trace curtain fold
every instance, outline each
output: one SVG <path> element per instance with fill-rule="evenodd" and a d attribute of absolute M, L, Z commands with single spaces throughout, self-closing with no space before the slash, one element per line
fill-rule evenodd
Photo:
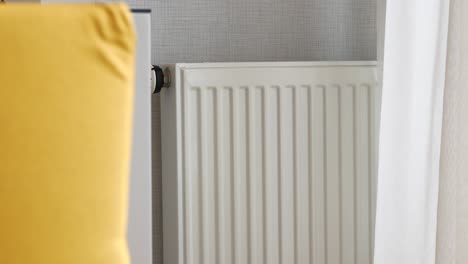
<path fill-rule="evenodd" d="M 447 63 L 445 89 L 443 125 L 440 164 L 440 179 L 437 236 L 437 243 L 436 264 L 442 264 L 468 263 L 468 114 L 468 66 L 468 32 L 465 28 L 468 24 L 468 2 L 464 0 L 451 0 L 447 56 Z"/>
<path fill-rule="evenodd" d="M 379 153 L 379 169 L 374 264 L 431 264 L 435 262 L 440 147 L 445 73 L 446 49 L 448 26 L 449 0 L 395 0 L 387 2 L 382 101 Z"/>

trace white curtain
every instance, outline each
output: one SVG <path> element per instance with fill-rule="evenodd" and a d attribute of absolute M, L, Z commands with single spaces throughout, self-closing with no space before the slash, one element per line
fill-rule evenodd
<path fill-rule="evenodd" d="M 431 264 L 435 263 L 440 150 L 443 104 L 447 36 L 448 30 L 449 0 L 387 0 L 382 101 L 379 154 L 379 169 L 374 264 Z"/>

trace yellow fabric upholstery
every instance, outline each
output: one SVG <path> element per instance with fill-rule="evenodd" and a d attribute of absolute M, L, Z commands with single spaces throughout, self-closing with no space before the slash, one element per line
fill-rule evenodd
<path fill-rule="evenodd" d="M 104 5 L 68 5 L 0 4 L 0 264 L 123 264 L 129 262 L 126 240 L 127 191 L 129 168 L 134 69 L 134 34 L 131 16 L 125 5 L 118 4 Z"/>

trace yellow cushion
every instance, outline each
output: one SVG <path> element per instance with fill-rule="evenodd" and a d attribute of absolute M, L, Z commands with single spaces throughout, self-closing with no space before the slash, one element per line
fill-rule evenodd
<path fill-rule="evenodd" d="M 128 183 L 134 70 L 134 34 L 131 17 L 126 6 L 120 4 L 102 5 L 70 5 L 0 4 L 0 264 L 23 264 L 118 264 L 129 263 L 126 239 L 127 187 Z"/>

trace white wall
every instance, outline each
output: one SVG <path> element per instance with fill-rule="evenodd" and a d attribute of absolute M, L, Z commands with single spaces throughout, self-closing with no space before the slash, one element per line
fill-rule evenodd
<path fill-rule="evenodd" d="M 451 0 L 450 5 L 450 17 L 448 38 L 445 92 L 444 99 L 443 126 L 441 148 L 440 167 L 437 239 L 436 264 L 456 264 L 467 263 L 468 257 L 468 166 L 467 160 L 468 154 L 468 125 L 467 121 L 468 105 L 468 91 L 467 87 L 468 79 L 468 54 L 465 49 L 468 45 L 468 32 L 465 27 L 468 23 L 468 2 L 464 0 Z"/>

